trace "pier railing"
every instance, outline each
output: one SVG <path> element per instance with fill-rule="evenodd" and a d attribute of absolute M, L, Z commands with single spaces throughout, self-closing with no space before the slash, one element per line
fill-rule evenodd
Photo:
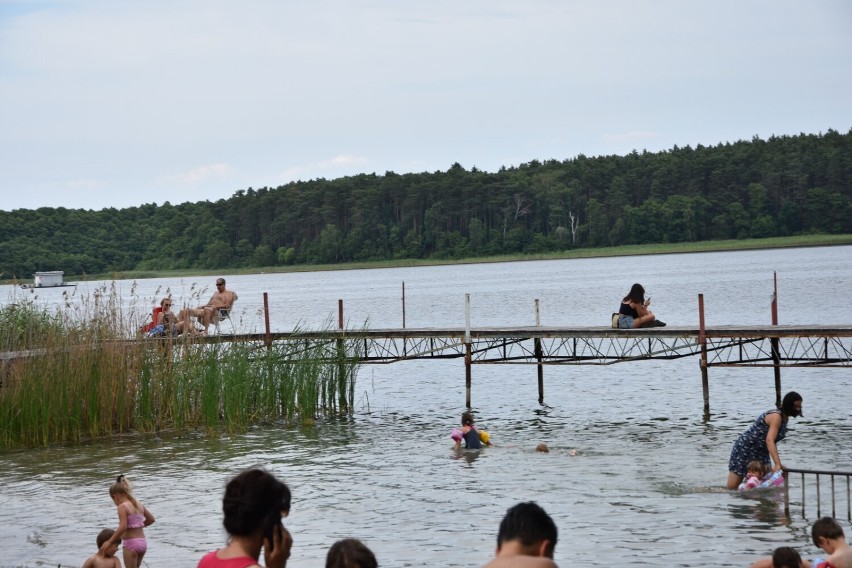
<path fill-rule="evenodd" d="M 784 487 L 784 508 L 786 516 L 790 517 L 790 482 L 800 477 L 801 487 L 801 513 L 804 518 L 809 504 L 808 499 L 813 498 L 811 508 L 815 505 L 817 518 L 823 517 L 823 493 L 828 492 L 830 496 L 831 508 L 831 516 L 838 519 L 838 512 L 843 513 L 842 504 L 845 496 L 845 511 L 847 520 L 852 521 L 852 472 L 800 469 L 788 468 L 784 467 L 783 472 L 785 480 Z"/>

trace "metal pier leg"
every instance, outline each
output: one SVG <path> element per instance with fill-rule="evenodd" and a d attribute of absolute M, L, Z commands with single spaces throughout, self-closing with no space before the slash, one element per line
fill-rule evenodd
<path fill-rule="evenodd" d="M 542 361 L 543 357 L 543 353 L 541 343 L 541 339 L 534 339 L 534 351 L 537 362 L 538 393 L 538 400 L 539 404 L 544 404 L 543 398 L 544 396 L 543 369 Z"/>
<path fill-rule="evenodd" d="M 705 330 L 704 307 L 703 293 L 698 295 L 699 311 L 699 341 L 701 350 L 700 361 L 704 406 L 704 419 L 709 420 L 710 413 L 709 398 L 709 383 L 707 365 L 707 342 Z"/>
<path fill-rule="evenodd" d="M 466 387 L 466 407 L 471 409 L 471 366 L 472 360 L 471 343 L 469 342 L 465 344 L 465 365 Z"/>

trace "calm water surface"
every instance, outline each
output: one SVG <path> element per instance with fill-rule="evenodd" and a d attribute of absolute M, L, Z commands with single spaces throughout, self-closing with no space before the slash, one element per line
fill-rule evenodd
<path fill-rule="evenodd" d="M 106 488 L 120 471 L 135 481 L 136 495 L 157 515 L 157 523 L 145 531 L 150 543 L 147 566 L 195 566 L 202 553 L 222 545 L 221 496 L 226 478 L 247 466 L 262 465 L 287 481 L 294 493 L 293 508 L 287 522 L 295 541 L 290 567 L 321 567 L 328 547 L 339 538 L 355 536 L 367 542 L 384 566 L 478 566 L 493 555 L 497 525 L 506 508 L 521 500 L 537 500 L 555 518 L 560 532 L 555 559 L 562 565 L 743 566 L 781 544 L 793 544 L 809 557 L 816 551 L 806 537 L 816 511 L 785 519 L 779 498 L 772 493 L 750 498 L 722 490 L 731 442 L 757 415 L 775 402 L 772 369 L 710 369 L 711 418 L 704 420 L 698 359 L 613 365 L 545 367 L 545 406 L 538 405 L 534 366 L 474 366 L 473 402 L 479 424 L 490 432 L 496 445 L 481 452 L 452 452 L 449 434 L 464 409 L 464 370 L 462 361 L 433 361 L 363 367 L 358 376 L 355 417 L 305 427 L 258 429 L 240 436 L 209 439 L 203 436 L 128 436 L 76 446 L 0 453 L 0 566 L 77 566 L 95 550 L 94 537 L 102 527 L 115 527 L 117 517 Z M 778 273 L 781 324 L 848 324 L 847 298 L 852 288 L 852 247 L 819 248 L 265 275 L 227 276 L 229 286 L 240 294 L 233 317 L 238 331 L 262 331 L 262 292 L 268 292 L 273 331 L 336 325 L 338 298 L 343 300 L 349 326 L 398 327 L 402 326 L 402 281 L 405 285 L 407 327 L 464 326 L 464 294 L 471 293 L 472 325 L 534 325 L 534 299 L 540 299 L 542 325 L 604 326 L 633 281 L 644 283 L 658 317 L 673 325 L 697 325 L 697 294 L 704 293 L 707 325 L 769 324 L 773 271 Z M 794 421 L 780 451 L 785 465 L 852 471 L 852 372 L 848 369 L 783 369 L 784 390 L 797 389 L 805 398 L 805 418 Z M 140 317 L 168 289 L 179 303 L 194 304 L 212 294 L 212 278 L 115 282 L 130 319 Z M 0 287 L 0 301 L 13 302 L 24 296 L 46 304 L 84 305 L 103 283 L 90 283 L 70 289 L 27 292 Z M 539 441 L 551 446 L 549 455 L 533 452 Z"/>

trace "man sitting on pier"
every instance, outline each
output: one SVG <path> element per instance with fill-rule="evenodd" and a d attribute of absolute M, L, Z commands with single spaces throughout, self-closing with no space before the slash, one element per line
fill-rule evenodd
<path fill-rule="evenodd" d="M 188 308 L 182 311 L 180 315 L 180 319 L 188 322 L 190 316 L 195 316 L 204 327 L 203 335 L 207 335 L 209 327 L 211 323 L 216 324 L 223 319 L 229 317 L 233 304 L 238 298 L 236 293 L 225 288 L 225 278 L 220 278 L 216 280 L 216 290 L 206 305 L 195 308 Z"/>

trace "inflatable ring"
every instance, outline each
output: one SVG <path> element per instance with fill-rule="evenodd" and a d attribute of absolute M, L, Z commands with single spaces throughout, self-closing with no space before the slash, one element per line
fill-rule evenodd
<path fill-rule="evenodd" d="M 783 471 L 779 470 L 770 475 L 766 479 L 762 481 L 759 487 L 771 487 L 782 486 L 784 483 Z"/>
<path fill-rule="evenodd" d="M 483 430 L 479 432 L 480 441 L 485 444 L 488 444 L 490 440 L 490 434 Z"/>

